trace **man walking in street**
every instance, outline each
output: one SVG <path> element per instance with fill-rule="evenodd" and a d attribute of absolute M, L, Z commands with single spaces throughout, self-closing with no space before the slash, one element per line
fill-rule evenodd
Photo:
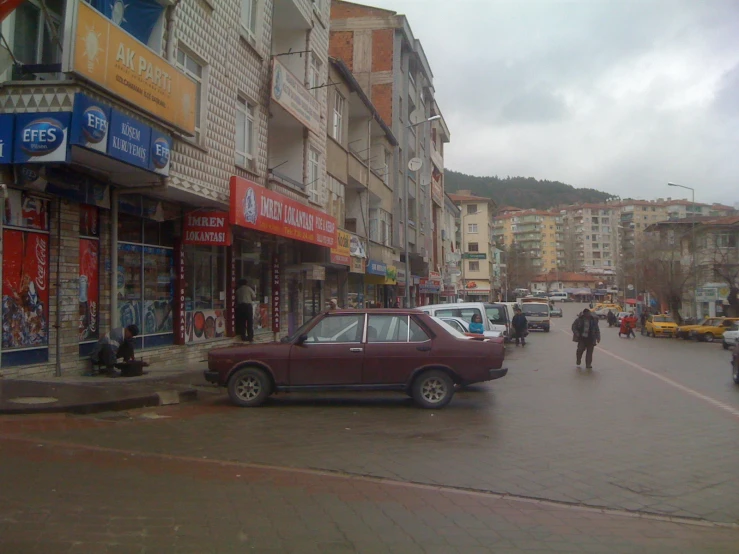
<path fill-rule="evenodd" d="M 594 348 L 601 340 L 600 331 L 597 319 L 593 317 L 592 313 L 586 308 L 582 313 L 575 321 L 572 326 L 573 337 L 573 341 L 578 343 L 576 354 L 576 365 L 580 368 L 583 354 L 586 353 L 586 369 L 592 369 L 592 361 Z"/>

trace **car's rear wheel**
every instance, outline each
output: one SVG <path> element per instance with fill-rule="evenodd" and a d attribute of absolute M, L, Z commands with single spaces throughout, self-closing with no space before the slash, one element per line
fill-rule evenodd
<path fill-rule="evenodd" d="M 444 371 L 438 370 L 428 370 L 423 372 L 414 380 L 412 388 L 412 396 L 415 402 L 421 407 L 427 409 L 440 409 L 447 405 L 451 400 L 454 394 L 454 384 L 452 379 Z"/>
<path fill-rule="evenodd" d="M 705 333 L 702 338 L 705 342 L 713 343 L 715 337 L 714 336 L 713 334 L 709 332 L 710 333 Z"/>
<path fill-rule="evenodd" d="M 266 372 L 256 367 L 249 367 L 238 370 L 230 379 L 228 385 L 228 392 L 231 402 L 236 405 L 242 407 L 255 407 L 261 405 L 270 395 L 272 391 L 272 384 Z"/>

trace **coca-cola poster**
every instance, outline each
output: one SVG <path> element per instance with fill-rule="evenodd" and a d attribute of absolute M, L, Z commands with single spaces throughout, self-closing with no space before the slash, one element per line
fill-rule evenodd
<path fill-rule="evenodd" d="M 44 234 L 5 229 L 3 233 L 4 250 L 3 254 L 2 349 L 24 348 L 48 345 L 49 263 L 48 249 L 49 241 L 48 236 Z"/>
<path fill-rule="evenodd" d="M 90 239 L 80 239 L 79 256 L 79 341 L 86 341 L 96 340 L 99 336 L 99 241 Z"/>
<path fill-rule="evenodd" d="M 41 230 L 48 230 L 48 200 L 13 189 L 9 189 L 7 199 L 5 200 L 4 225 L 9 226 Z"/>

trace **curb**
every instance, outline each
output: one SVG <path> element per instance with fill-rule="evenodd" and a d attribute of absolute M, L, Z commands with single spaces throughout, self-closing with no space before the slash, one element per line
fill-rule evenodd
<path fill-rule="evenodd" d="M 193 401 L 197 400 L 198 394 L 196 389 L 187 388 L 183 390 L 172 389 L 154 392 L 128 398 L 113 400 L 94 401 L 84 404 L 60 406 L 56 405 L 20 406 L 16 408 L 0 408 L 0 415 L 21 415 L 45 413 L 61 413 L 88 414 L 111 411 L 122 411 L 147 407 L 170 405 Z"/>

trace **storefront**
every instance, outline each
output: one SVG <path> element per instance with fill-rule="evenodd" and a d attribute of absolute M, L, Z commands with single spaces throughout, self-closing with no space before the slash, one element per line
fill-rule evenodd
<path fill-rule="evenodd" d="M 366 293 L 365 300 L 365 307 L 395 307 L 397 300 L 397 267 L 375 260 L 368 260 L 365 278 Z"/>
<path fill-rule="evenodd" d="M 246 179 L 234 176 L 230 181 L 231 200 L 229 219 L 234 228 L 235 244 L 237 252 L 238 277 L 243 276 L 255 286 L 259 300 L 259 331 L 272 333 L 289 332 L 323 309 L 327 298 L 327 267 L 311 260 L 330 259 L 330 249 L 337 247 L 337 228 L 335 219 L 328 215 Z M 339 277 L 335 280 L 337 296 L 341 294 Z M 242 238 L 242 234 L 257 232 Z M 255 316 L 255 333 L 257 328 Z"/>
<path fill-rule="evenodd" d="M 324 309 L 339 308 L 344 308 L 348 307 L 349 270 L 352 264 L 350 247 L 352 238 L 351 234 L 342 230 L 338 230 L 337 237 L 337 246 L 330 251 L 330 261 L 326 268 L 325 295 L 325 302 Z"/>
<path fill-rule="evenodd" d="M 118 204 L 118 220 L 117 312 L 115 316 L 115 326 L 137 325 L 141 334 L 136 340 L 138 350 L 174 344 L 174 287 L 175 276 L 174 253 L 176 240 L 180 234 L 179 223 L 182 215 L 179 207 L 137 195 L 123 195 Z"/>

